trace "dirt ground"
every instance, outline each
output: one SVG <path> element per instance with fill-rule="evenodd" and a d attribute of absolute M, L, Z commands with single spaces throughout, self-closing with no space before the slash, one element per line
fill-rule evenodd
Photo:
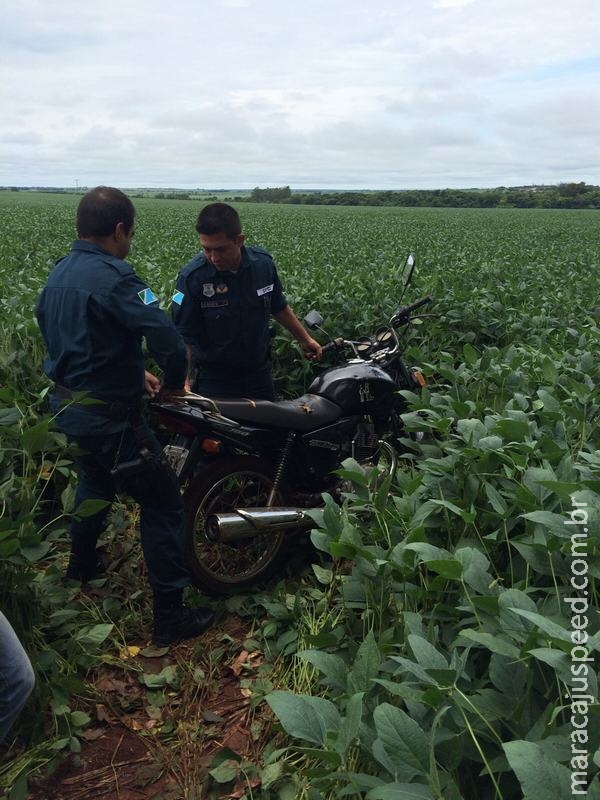
<path fill-rule="evenodd" d="M 183 643 L 164 652 L 129 646 L 125 655 L 132 659 L 124 665 L 103 665 L 90 679 L 97 695 L 93 707 L 81 706 L 93 719 L 83 733 L 80 753 L 69 755 L 50 777 L 37 776 L 30 784 L 29 800 L 195 800 L 209 798 L 241 798 L 247 788 L 248 782 L 234 777 L 229 783 L 216 784 L 209 775 L 218 753 L 229 753 L 239 759 L 259 764 L 261 751 L 270 730 L 270 719 L 258 720 L 251 704 L 251 691 L 240 683 L 262 664 L 262 653 L 244 651 L 242 644 L 249 634 L 248 623 L 236 617 L 230 617 L 226 623 L 192 643 Z M 160 675 L 167 667 L 177 667 L 181 682 L 176 691 L 169 691 L 169 685 L 151 695 L 160 697 L 161 705 L 151 705 L 144 676 Z M 230 643 L 223 660 L 208 663 L 197 653 L 221 646 L 224 640 Z"/>

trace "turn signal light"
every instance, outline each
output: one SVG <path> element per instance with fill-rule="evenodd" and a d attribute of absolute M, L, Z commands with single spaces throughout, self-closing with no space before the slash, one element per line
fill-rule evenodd
<path fill-rule="evenodd" d="M 413 375 L 420 387 L 423 387 L 427 385 L 427 382 L 425 377 L 422 372 L 418 370 L 414 370 Z"/>
<path fill-rule="evenodd" d="M 221 445 L 221 441 L 208 438 L 205 438 L 202 442 L 201 448 L 204 452 L 208 454 L 215 455 L 220 453 Z"/>

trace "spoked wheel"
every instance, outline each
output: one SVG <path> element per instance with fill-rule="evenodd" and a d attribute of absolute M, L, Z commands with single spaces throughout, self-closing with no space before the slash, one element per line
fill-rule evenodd
<path fill-rule="evenodd" d="M 216 543 L 209 541 L 205 534 L 205 521 L 212 514 L 230 512 L 237 508 L 265 507 L 273 485 L 271 477 L 272 468 L 266 461 L 253 457 L 230 457 L 217 462 L 192 479 L 185 494 L 186 520 L 185 540 L 187 565 L 190 570 L 194 584 L 206 591 L 219 594 L 230 594 L 247 588 L 272 576 L 278 569 L 285 555 L 283 545 L 286 536 L 284 532 L 264 534 L 234 542 Z M 282 493 L 278 492 L 275 498 L 275 505 L 286 505 Z"/>

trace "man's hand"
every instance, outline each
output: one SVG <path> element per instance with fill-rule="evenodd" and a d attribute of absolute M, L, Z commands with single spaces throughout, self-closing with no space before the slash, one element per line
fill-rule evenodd
<path fill-rule="evenodd" d="M 145 370 L 144 383 L 144 387 L 146 394 L 152 398 L 155 398 L 159 394 L 161 386 L 160 380 L 156 376 L 149 372 Z"/>
<path fill-rule="evenodd" d="M 301 348 L 306 358 L 310 360 L 320 360 L 322 353 L 322 346 L 315 340 L 311 337 L 309 337 L 305 340 L 299 342 Z"/>

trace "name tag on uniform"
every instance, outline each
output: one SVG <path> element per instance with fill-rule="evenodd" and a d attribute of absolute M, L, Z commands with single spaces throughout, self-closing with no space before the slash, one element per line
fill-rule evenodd
<path fill-rule="evenodd" d="M 262 288 L 257 289 L 257 296 L 261 296 L 273 291 L 274 285 L 275 284 L 271 284 Z"/>
<path fill-rule="evenodd" d="M 200 306 L 202 308 L 215 308 L 224 307 L 229 305 L 229 299 L 217 299 L 215 300 L 205 301 L 201 301 Z"/>

